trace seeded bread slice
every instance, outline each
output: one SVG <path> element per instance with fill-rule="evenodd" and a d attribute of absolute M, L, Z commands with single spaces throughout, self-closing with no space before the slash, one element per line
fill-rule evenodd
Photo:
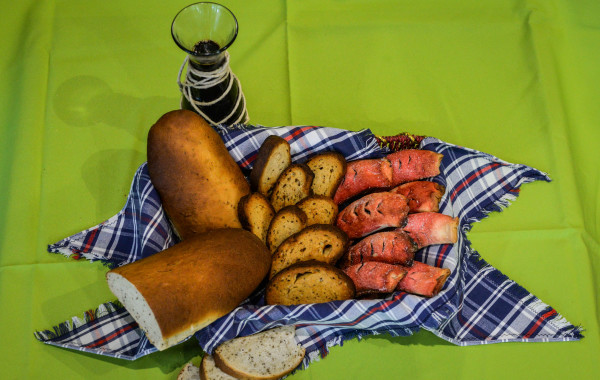
<path fill-rule="evenodd" d="M 270 278 L 283 269 L 293 264 L 301 261 L 316 260 L 330 264 L 335 264 L 345 252 L 348 246 L 349 241 L 347 235 L 340 229 L 333 225 L 318 224 L 309 226 L 285 240 L 277 249 L 273 255 L 270 274 Z"/>
<path fill-rule="evenodd" d="M 290 205 L 283 208 L 276 213 L 269 226 L 266 239 L 267 245 L 272 253 L 274 253 L 278 246 L 289 237 L 305 228 L 307 225 L 307 216 L 300 208 L 294 205 Z"/>
<path fill-rule="evenodd" d="M 190 362 L 185 365 L 182 369 L 178 375 L 177 380 L 201 380 L 200 373 L 200 369 L 196 366 Z"/>
<path fill-rule="evenodd" d="M 355 287 L 353 281 L 342 271 L 333 265 L 317 261 L 303 261 L 295 264 L 283 270 L 270 280 L 266 288 L 265 295 L 266 304 L 274 304 L 289 305 L 319 303 L 341 300 L 352 299 L 355 295 Z"/>
<path fill-rule="evenodd" d="M 217 347 L 213 354 L 216 366 L 224 372 L 236 377 L 246 379 L 278 379 L 290 373 L 299 366 L 305 356 L 305 349 L 295 342 L 295 326 L 283 326 L 248 336 L 236 338 L 226 342 Z"/>
<path fill-rule="evenodd" d="M 314 173 L 315 177 L 312 184 L 312 190 L 314 194 L 322 195 L 333 198 L 334 195 L 338 187 L 345 175 L 347 162 L 344 156 L 337 152 L 324 152 L 311 157 L 306 163 Z"/>
<path fill-rule="evenodd" d="M 274 135 L 270 135 L 264 141 L 258 151 L 257 156 L 250 174 L 249 178 L 252 191 L 256 191 L 268 197 L 275 183 L 283 171 L 292 163 L 289 143 L 281 137 Z"/>
<path fill-rule="evenodd" d="M 314 175 L 311 169 L 305 164 L 291 164 L 280 176 L 274 186 L 270 197 L 270 201 L 276 212 L 288 205 L 294 205 L 311 194 L 311 186 L 313 181 Z"/>
<path fill-rule="evenodd" d="M 233 380 L 238 379 L 220 370 L 215 364 L 214 357 L 206 353 L 203 357 L 202 362 L 199 369 L 199 380 Z M 191 380 L 197 378 L 190 378 L 188 379 L 177 379 L 180 380 Z"/>
<path fill-rule="evenodd" d="M 241 198 L 238 207 L 238 217 L 243 228 L 251 232 L 261 239 L 265 244 L 267 240 L 267 235 L 271 221 L 275 214 L 275 212 L 268 199 L 262 194 L 257 192 L 253 192 Z"/>
<path fill-rule="evenodd" d="M 321 195 L 312 195 L 300 201 L 297 205 L 307 216 L 307 225 L 320 224 L 334 224 L 338 214 L 338 205 L 329 197 Z"/>

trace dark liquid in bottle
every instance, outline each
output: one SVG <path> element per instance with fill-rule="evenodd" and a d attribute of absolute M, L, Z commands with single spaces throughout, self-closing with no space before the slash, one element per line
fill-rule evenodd
<path fill-rule="evenodd" d="M 189 64 L 194 68 L 199 71 L 209 72 L 218 69 L 223 63 L 224 59 L 224 55 L 210 55 L 216 53 L 220 48 L 217 42 L 210 40 L 202 40 L 195 44 L 194 49 L 195 55 L 202 57 L 190 60 Z M 199 106 L 200 110 L 216 123 L 222 121 L 225 117 L 231 113 L 238 97 L 239 89 L 235 80 L 231 86 L 229 93 L 216 103 L 205 106 Z M 225 80 L 209 88 L 203 89 L 192 89 L 191 94 L 194 99 L 201 102 L 209 102 L 219 98 L 228 88 L 233 78 L 229 75 Z M 230 124 L 236 121 L 244 111 L 244 104 L 241 100 L 233 115 L 223 122 L 225 124 Z M 184 96 L 182 104 L 182 108 L 194 111 L 196 110 Z M 196 76 L 192 75 L 192 79 L 197 80 Z"/>
<path fill-rule="evenodd" d="M 193 50 L 195 54 L 200 55 L 207 55 L 212 54 L 218 51 L 220 48 L 219 44 L 214 41 L 210 40 L 204 40 L 197 43 L 196 43 Z"/>

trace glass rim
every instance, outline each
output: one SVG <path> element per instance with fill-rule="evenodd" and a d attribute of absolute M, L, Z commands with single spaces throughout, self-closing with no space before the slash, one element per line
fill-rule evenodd
<path fill-rule="evenodd" d="M 217 55 L 222 53 L 229 47 L 233 44 L 237 37 L 238 31 L 238 22 L 236 17 L 232 11 L 224 5 L 214 2 L 197 2 L 188 5 L 180 10 L 175 16 L 171 24 L 171 35 L 173 39 L 177 46 L 189 54 L 198 57 L 207 57 Z M 198 54 L 199 53 L 189 49 L 182 45 L 176 37 L 174 31 L 174 25 L 179 15 L 187 9 L 201 4 L 208 4 L 215 5 L 223 9 L 229 13 L 232 17 L 234 22 L 234 31 L 233 36 L 230 41 L 216 51 L 208 53 L 204 53 Z"/>

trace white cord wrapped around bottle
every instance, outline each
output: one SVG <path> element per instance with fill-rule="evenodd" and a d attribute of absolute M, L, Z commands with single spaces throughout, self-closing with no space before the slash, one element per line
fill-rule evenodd
<path fill-rule="evenodd" d="M 243 106 L 243 110 L 237 119 L 229 122 L 229 124 L 247 123 L 249 119 L 246 104 L 241 85 L 237 77 L 231 70 L 229 64 L 229 53 L 226 51 L 224 55 L 223 63 L 213 71 L 204 71 L 195 69 L 189 62 L 189 56 L 186 57 L 179 71 L 178 78 L 178 84 L 181 92 L 196 112 L 204 118 L 209 124 L 214 125 L 224 124 L 235 114 L 241 102 Z M 228 95 L 232 89 L 234 82 L 237 84 L 238 90 L 236 101 L 229 114 L 220 120 L 213 120 L 201 110 L 201 107 L 214 105 L 220 101 Z M 213 100 L 206 102 L 199 101 L 193 98 L 192 94 L 192 90 L 205 90 L 213 87 L 227 80 L 231 78 L 226 89 L 221 96 Z M 181 77 L 183 70 L 187 64 L 187 70 L 184 83 L 181 82 Z"/>

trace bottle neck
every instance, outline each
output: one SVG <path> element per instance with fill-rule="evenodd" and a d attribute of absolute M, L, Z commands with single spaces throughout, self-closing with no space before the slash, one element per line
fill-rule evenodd
<path fill-rule="evenodd" d="M 217 69 L 223 65 L 226 61 L 225 52 L 223 52 L 215 55 L 202 56 L 189 55 L 189 64 L 191 64 L 194 69 L 201 71 L 208 72 L 213 71 Z"/>

